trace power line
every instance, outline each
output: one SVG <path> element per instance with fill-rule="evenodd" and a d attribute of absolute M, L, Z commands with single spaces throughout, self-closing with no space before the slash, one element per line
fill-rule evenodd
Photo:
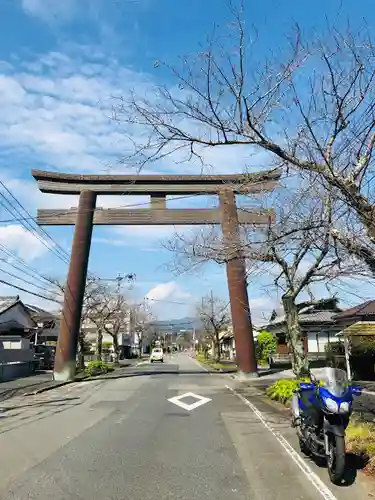
<path fill-rule="evenodd" d="M 0 268 L 0 271 L 16 279 L 41 290 L 45 292 L 49 292 L 49 290 L 44 287 L 38 285 L 16 275 L 5 270 Z"/>
<path fill-rule="evenodd" d="M 50 284 L 55 285 L 54 281 L 47 277 L 42 275 L 34 268 L 29 265 L 20 257 L 13 251 L 11 249 L 0 243 L 0 249 L 8 256 L 13 259 L 26 269 L 23 269 L 10 262 L 6 259 L 0 257 L 0 260 L 17 270 L 23 272 L 31 277 L 35 278 L 43 283 L 43 281 L 47 282 Z"/>
<path fill-rule="evenodd" d="M 14 212 L 17 214 L 16 221 L 18 222 L 50 251 L 52 252 L 61 260 L 66 264 L 69 262 L 67 258 L 55 249 L 54 246 L 52 248 L 46 241 L 35 229 L 29 221 L 23 217 L 22 213 L 15 206 L 2 192 L 0 194 L 6 203 L 5 203 L 0 200 L 0 202 L 4 207 L 12 216 Z M 9 204 L 11 208 L 10 208 L 5 204 Z M 1 185 L 3 183 L 0 181 Z M 55 242 L 52 244 L 55 245 Z"/>
<path fill-rule="evenodd" d="M 40 298 L 53 302 L 60 304 L 61 304 L 60 301 L 57 300 L 50 297 L 45 296 L 38 293 L 34 292 L 31 291 L 8 282 L 4 280 L 0 279 L 0 283 L 4 284 L 11 287 Z"/>

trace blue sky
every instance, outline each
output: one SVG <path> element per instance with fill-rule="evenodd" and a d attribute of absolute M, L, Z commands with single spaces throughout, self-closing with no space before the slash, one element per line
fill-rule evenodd
<path fill-rule="evenodd" d="M 147 0 L 4 0 L 0 4 L 0 91 L 2 106 L 0 121 L 0 169 L 2 181 L 33 215 L 38 208 L 64 208 L 76 205 L 74 197 L 55 197 L 39 193 L 30 174 L 31 168 L 70 172 L 96 173 L 122 170 L 117 162 L 126 147 L 123 128 L 109 119 L 113 96 L 124 95 L 129 89 L 146 90 L 153 82 L 173 85 L 170 75 L 160 68 L 154 68 L 155 59 L 175 64 L 179 56 L 197 52 L 214 24 L 225 25 L 229 18 L 225 0 L 215 0 L 180 2 Z M 212 289 L 226 301 L 227 293 L 224 269 L 214 265 L 206 266 L 203 274 L 175 276 L 164 266 L 172 257 L 160 246 L 160 241 L 172 235 L 173 227 L 121 228 L 95 228 L 90 263 L 90 270 L 101 277 L 113 278 L 119 273 L 135 273 L 137 277 L 134 289 L 129 294 L 135 302 L 147 295 L 162 302 L 154 302 L 154 311 L 161 319 L 191 315 L 193 303 Z M 372 32 L 375 27 L 375 17 L 372 0 L 364 0 L 356 5 L 348 0 L 301 2 L 293 0 L 253 2 L 246 2 L 246 23 L 256 27 L 259 34 L 259 61 L 271 50 L 284 49 L 286 34 L 297 21 L 306 35 L 313 38 L 329 24 L 344 27 L 349 19 L 354 27 L 362 25 L 364 17 Z M 66 274 L 66 265 L 30 234 L 15 223 L 4 223 L 0 223 L 0 243 L 10 248 L 39 272 L 63 280 Z M 268 277 L 254 277 L 248 289 L 256 322 L 278 304 L 278 297 L 267 290 Z M 252 161 L 242 152 L 235 149 L 212 153 L 210 157 L 217 172 L 240 172 L 246 167 L 251 169 Z M 349 295 L 345 286 L 340 292 L 347 305 L 373 295 L 372 286 L 350 286 L 355 295 Z M 71 228 L 50 228 L 49 233 L 66 251 L 70 249 L 72 234 Z M 97 203 L 105 207 L 147 202 L 144 197 L 122 197 L 103 198 Z M 167 161 L 158 170 L 171 173 L 194 171 L 194 166 L 179 166 Z M 46 301 L 21 293 L 27 302 L 46 305 Z M 173 201 L 174 206 L 191 207 L 193 200 Z M 9 220 L 9 214 L 0 204 L 0 220 Z M 9 295 L 15 292 L 0 284 L 0 293 Z M 13 280 L 7 276 L 0 271 L 0 279 Z M 213 200 L 202 200 L 203 207 Z"/>

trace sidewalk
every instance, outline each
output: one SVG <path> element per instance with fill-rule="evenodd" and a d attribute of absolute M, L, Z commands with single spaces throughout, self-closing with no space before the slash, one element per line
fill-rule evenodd
<path fill-rule="evenodd" d="M 33 389 L 36 390 L 41 387 L 47 383 L 53 382 L 53 375 L 52 371 L 41 371 L 27 377 L 24 377 L 4 382 L 0 382 L 0 401 L 4 401 L 17 395 L 20 395 Z"/>
<path fill-rule="evenodd" d="M 20 378 L 5 382 L 0 382 L 0 402 L 5 401 L 16 396 L 20 396 L 29 395 L 50 390 L 66 384 L 65 382 L 58 382 L 53 379 L 53 371 L 44 371 L 27 377 Z M 104 375 L 98 376 L 101 378 L 115 378 L 121 376 L 128 367 L 135 365 L 138 360 L 136 359 L 130 359 L 128 360 L 121 360 L 119 366 L 114 371 Z M 76 376 L 76 381 L 87 379 L 93 380 L 98 377 L 88 377 L 83 373 L 81 373 Z"/>

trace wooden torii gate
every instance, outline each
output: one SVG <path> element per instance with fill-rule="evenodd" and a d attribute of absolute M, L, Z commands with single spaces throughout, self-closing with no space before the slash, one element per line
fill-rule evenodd
<path fill-rule="evenodd" d="M 33 170 L 32 174 L 38 184 L 40 191 L 45 193 L 79 195 L 78 209 L 37 209 L 37 222 L 39 226 L 75 225 L 74 235 L 63 307 L 54 370 L 54 380 L 73 380 L 75 375 L 77 348 L 93 225 L 190 225 L 221 224 L 224 240 L 224 245 L 228 250 L 226 267 L 237 360 L 240 371 L 248 376 L 256 376 L 257 372 L 252 325 L 248 298 L 245 261 L 241 251 L 239 228 L 239 224 L 265 225 L 274 219 L 274 213 L 268 210 L 248 211 L 237 209 L 235 195 L 271 191 L 276 187 L 281 174 L 279 170 L 267 171 L 241 175 L 184 176 L 154 175 L 79 175 Z M 167 195 L 219 195 L 220 203 L 218 207 L 209 209 L 171 209 L 166 207 Z M 97 195 L 150 195 L 150 208 L 96 208 Z"/>

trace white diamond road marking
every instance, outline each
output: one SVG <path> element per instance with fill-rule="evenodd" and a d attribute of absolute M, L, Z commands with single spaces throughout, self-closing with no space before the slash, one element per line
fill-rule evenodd
<path fill-rule="evenodd" d="M 191 411 L 211 401 L 211 399 L 209 398 L 194 394 L 194 393 L 189 392 L 179 396 L 168 399 L 168 401 L 188 411 Z M 197 400 L 197 401 L 189 405 L 180 400 L 189 397 L 198 399 Z"/>

